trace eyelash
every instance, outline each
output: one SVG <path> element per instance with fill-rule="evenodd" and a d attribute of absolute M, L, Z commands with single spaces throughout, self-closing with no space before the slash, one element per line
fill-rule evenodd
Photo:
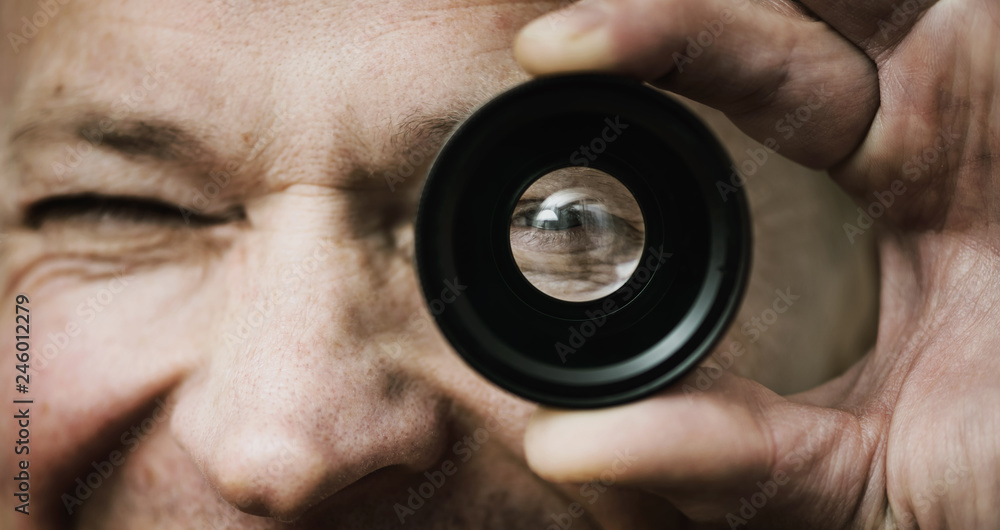
<path fill-rule="evenodd" d="M 563 252 L 572 253 L 576 251 L 576 247 L 587 242 L 586 238 L 582 231 L 577 227 L 560 230 L 544 230 L 532 227 L 527 223 L 519 223 L 515 225 L 521 242 L 553 252 Z"/>
<path fill-rule="evenodd" d="M 533 200 L 524 201 L 516 210 L 512 219 L 512 227 L 517 228 L 517 236 L 521 243 L 526 243 L 553 252 L 573 253 L 586 251 L 578 248 L 589 241 L 584 233 L 576 227 L 563 230 L 544 230 L 533 228 L 528 221 L 529 216 L 539 205 L 541 201 Z M 609 213 L 613 224 L 611 230 L 623 236 L 618 241 L 620 245 L 625 246 L 632 244 L 642 245 L 642 239 L 628 223 L 619 217 Z"/>
<path fill-rule="evenodd" d="M 89 193 L 83 194 L 57 196 L 43 199 L 29 206 L 24 218 L 24 224 L 30 229 L 38 229 L 49 222 L 81 221 L 95 223 L 114 221 L 136 224 L 149 224 L 173 227 L 182 227 L 201 228 L 224 224 L 245 219 L 245 213 L 242 206 L 219 214 L 208 215 L 190 211 L 185 211 L 179 206 L 155 199 L 130 196 L 112 196 Z"/>

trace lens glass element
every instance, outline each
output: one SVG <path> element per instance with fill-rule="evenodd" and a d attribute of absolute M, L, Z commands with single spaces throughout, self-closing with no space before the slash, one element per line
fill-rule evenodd
<path fill-rule="evenodd" d="M 510 247 L 516 264 L 528 282 L 545 294 L 564 301 L 590 301 L 610 294 L 626 283 L 638 264 L 644 246 L 644 223 L 640 207 L 630 191 L 617 178 L 597 169 L 575 166 L 558 169 L 543 176 L 531 184 L 520 198 L 513 212 L 510 227 Z"/>

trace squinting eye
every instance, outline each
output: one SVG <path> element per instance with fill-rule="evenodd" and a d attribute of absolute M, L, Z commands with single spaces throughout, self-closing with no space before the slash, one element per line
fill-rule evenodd
<path fill-rule="evenodd" d="M 43 199 L 31 205 L 25 214 L 24 223 L 28 228 L 37 229 L 48 223 L 68 222 L 81 223 L 108 223 L 113 222 L 135 224 L 150 224 L 177 228 L 184 227 L 198 228 L 218 225 L 245 219 L 245 211 L 241 208 L 235 208 L 218 214 L 208 215 L 183 209 L 179 206 L 170 204 L 156 199 L 126 196 L 111 196 L 89 193 L 58 196 Z"/>

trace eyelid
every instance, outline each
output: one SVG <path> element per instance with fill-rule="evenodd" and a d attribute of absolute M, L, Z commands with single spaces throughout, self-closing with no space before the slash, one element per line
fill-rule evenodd
<path fill-rule="evenodd" d="M 542 201 L 538 199 L 526 199 L 522 198 L 515 206 L 514 210 L 511 216 L 512 226 L 521 226 L 514 222 L 516 220 L 525 218 L 525 214 L 529 212 L 534 208 L 541 204 Z"/>
<path fill-rule="evenodd" d="M 533 208 L 536 208 L 544 202 L 542 199 L 528 199 L 522 198 L 515 207 L 511 217 L 511 226 L 524 227 L 529 225 L 516 222 L 516 221 L 525 219 L 525 214 L 529 213 Z M 637 229 L 633 222 L 616 214 L 613 211 L 605 210 L 605 212 L 619 229 L 627 229 L 625 234 L 632 236 L 635 234 L 642 234 L 644 226 L 641 223 Z"/>
<path fill-rule="evenodd" d="M 48 197 L 31 204 L 25 212 L 23 224 L 30 229 L 39 229 L 48 221 L 88 220 L 95 223 L 110 220 L 122 221 L 137 224 L 157 224 L 167 226 L 187 226 L 193 228 L 202 228 L 244 220 L 245 212 L 241 206 L 217 213 L 211 214 L 190 210 L 155 198 L 120 195 L 105 195 L 94 193 L 82 193 Z"/>
<path fill-rule="evenodd" d="M 518 206 L 512 219 L 510 236 L 512 244 L 516 241 L 520 246 L 528 244 L 541 246 L 552 252 L 583 252 L 582 248 L 574 251 L 571 247 L 590 242 L 589 238 L 580 233 L 578 229 L 558 230 L 544 230 L 533 228 L 529 222 L 525 222 L 525 213 L 529 212 L 532 205 L 527 205 L 523 208 Z M 642 246 L 644 239 L 642 232 L 636 229 L 628 222 L 613 214 L 609 214 L 613 225 L 605 229 L 614 231 L 616 248 L 620 251 L 635 245 Z M 623 255 L 627 253 L 618 252 Z"/>
<path fill-rule="evenodd" d="M 607 193 L 602 196 L 602 205 L 608 213 L 628 224 L 635 230 L 642 231 L 644 227 L 642 213 L 636 204 L 634 198 L 630 195 L 623 195 Z M 534 194 L 530 196 L 525 195 L 521 197 L 514 211 L 514 216 L 518 215 L 531 206 L 539 205 L 553 193 L 546 191 L 535 191 L 541 195 Z"/>

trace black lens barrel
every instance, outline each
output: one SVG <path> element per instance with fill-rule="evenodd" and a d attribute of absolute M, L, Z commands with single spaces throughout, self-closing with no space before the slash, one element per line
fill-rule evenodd
<path fill-rule="evenodd" d="M 497 385 L 527 399 L 551 406 L 577 408 L 608 406 L 641 398 L 676 381 L 705 358 L 726 331 L 741 303 L 751 263 L 751 230 L 746 198 L 742 188 L 729 186 L 731 162 L 722 146 L 696 116 L 668 96 L 637 81 L 613 76 L 585 74 L 540 78 L 521 85 L 487 102 L 454 133 L 433 164 L 422 194 L 416 225 L 416 256 L 419 279 L 429 303 L 438 299 L 446 282 L 456 282 L 465 288 L 449 304 L 430 304 L 438 327 L 465 361 Z M 521 275 L 510 249 L 510 219 L 521 195 L 535 180 L 559 168 L 583 165 L 604 171 L 621 181 L 637 199 L 645 224 L 645 247 L 636 269 L 623 287 L 605 297 L 585 302 L 567 302 L 545 295 Z"/>

